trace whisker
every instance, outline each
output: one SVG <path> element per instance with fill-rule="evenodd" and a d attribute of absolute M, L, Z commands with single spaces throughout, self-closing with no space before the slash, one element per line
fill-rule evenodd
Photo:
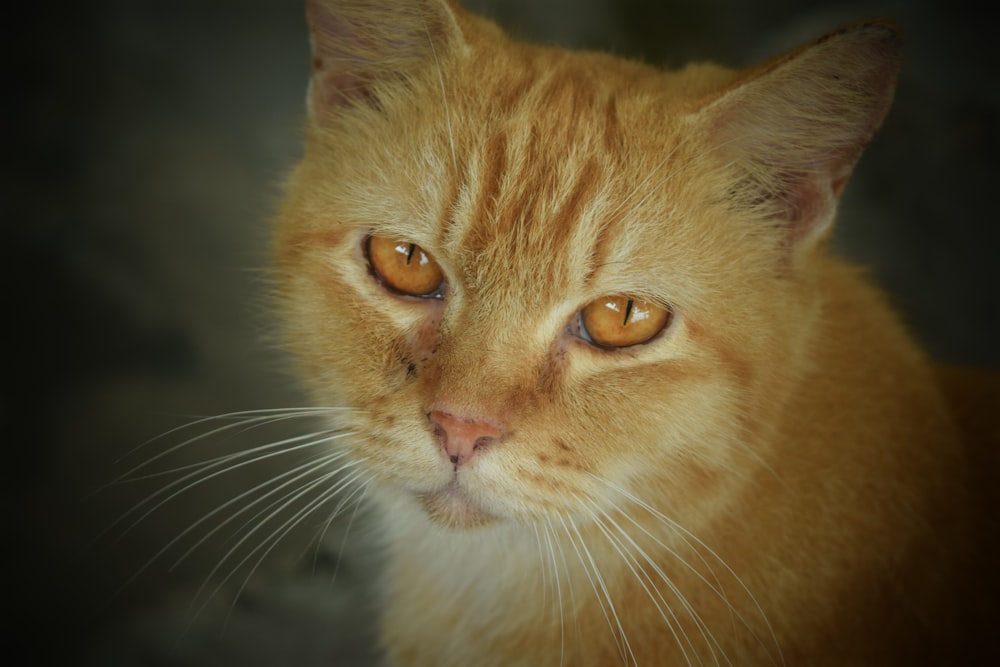
<path fill-rule="evenodd" d="M 345 488 L 356 481 L 362 476 L 362 472 L 356 472 L 351 476 L 340 480 L 332 487 L 298 511 L 261 540 L 260 544 L 254 548 L 231 568 L 229 574 L 219 581 L 209 595 L 204 595 L 209 582 L 213 581 L 226 562 L 260 529 L 299 499 L 327 481 L 338 473 L 327 473 L 306 485 L 297 492 L 293 494 L 272 512 L 269 518 L 264 520 L 248 531 L 226 552 L 205 578 L 204 582 L 195 593 L 194 600 L 205 599 L 192 617 L 192 622 L 198 617 L 210 600 L 214 598 L 228 581 L 262 549 L 266 548 L 262 558 L 254 566 L 254 570 L 280 540 L 285 535 L 306 516 L 327 501 L 333 498 Z"/>
<path fill-rule="evenodd" d="M 596 511 L 600 512 L 616 531 L 648 565 L 676 598 L 694 622 L 705 644 L 712 653 L 716 665 L 719 665 L 719 652 L 727 664 L 733 664 L 709 627 L 700 616 L 697 611 L 680 589 L 663 569 L 649 554 L 611 515 L 595 506 Z M 666 548 L 669 553 L 686 568 L 692 571 L 707 585 L 711 586 L 704 577 L 683 558 L 672 549 Z M 664 544 L 645 529 L 626 513 L 619 510 L 618 514 L 626 517 L 644 533 L 655 541 L 658 546 Z M 641 568 L 646 575 L 650 584 L 654 585 L 651 575 Z M 695 651 L 693 643 L 688 639 L 689 646 Z M 670 616 L 679 621 L 672 611 Z M 667 604 L 663 597 L 659 596 L 662 601 Z M 700 656 L 697 656 L 700 664 L 702 662 Z M 727 606 L 731 607 L 726 599 Z"/>
<path fill-rule="evenodd" d="M 549 587 L 547 579 L 547 575 L 548 569 L 546 560 L 543 551 L 541 538 L 538 525 L 533 523 L 532 526 L 535 536 L 536 545 L 538 548 L 541 580 L 541 587 L 543 596 L 542 605 L 544 608 L 549 592 Z"/>
<path fill-rule="evenodd" d="M 251 508 L 282 488 L 304 476 L 327 465 L 330 461 L 342 458 L 345 454 L 341 452 L 335 452 L 330 454 L 321 456 L 319 462 L 312 460 L 285 471 L 237 495 L 198 519 L 164 545 L 123 583 L 119 591 L 130 585 L 178 543 L 204 523 L 236 503 L 287 477 L 292 477 L 277 487 L 249 503 L 210 531 L 187 550 L 170 566 L 170 570 L 174 569 L 182 562 L 197 548 L 209 539 L 226 525 Z M 190 489 L 191 485 L 179 490 L 137 519 L 128 530 L 132 528 L 173 497 Z"/>
<path fill-rule="evenodd" d="M 99 534 L 98 540 L 144 508 L 148 508 L 119 535 L 119 540 L 163 506 L 179 496 L 217 477 L 265 460 L 321 445 L 350 435 L 350 433 L 335 433 L 326 437 L 316 438 L 317 433 L 294 437 L 228 455 L 181 477 L 166 485 L 132 507 Z M 290 447 L 286 445 L 303 441 L 307 442 Z M 283 447 L 278 451 L 268 451 L 279 447 Z M 234 460 L 238 462 L 229 465 L 225 464 Z M 253 455 L 260 452 L 268 452 L 257 456 Z M 248 456 L 252 457 L 244 460 L 239 460 Z"/>
<path fill-rule="evenodd" d="M 372 485 L 371 480 L 362 487 L 362 493 L 354 503 L 354 509 L 344 531 L 344 535 L 339 548 L 337 561 L 330 581 L 331 585 L 335 583 L 337 579 L 343 559 L 343 555 L 351 529 L 364 500 L 364 499 Z M 342 500 L 329 514 L 320 537 L 327 531 L 332 523 L 341 513 Z"/>
<path fill-rule="evenodd" d="M 556 538 L 556 529 L 552 522 L 551 518 L 546 517 L 547 526 L 546 535 L 549 540 L 550 552 L 553 545 L 559 552 L 560 560 L 563 566 L 563 570 L 567 573 L 567 585 L 571 606 L 574 611 L 574 625 L 577 619 L 576 612 L 577 608 L 572 579 L 569 575 L 570 571 L 566 556 L 562 546 L 562 542 Z"/>
<path fill-rule="evenodd" d="M 689 603 L 686 598 L 663 570 L 634 539 L 619 527 L 619 531 L 633 546 L 654 571 L 668 586 L 695 621 L 703 638 L 715 655 L 715 648 L 719 649 L 728 664 L 732 664 L 730 660 L 710 629 L 703 622 L 697 612 Z M 677 560 L 681 565 L 692 573 L 725 603 L 730 615 L 739 619 L 744 626 L 752 631 L 751 627 L 741 614 L 731 603 L 722 588 L 721 583 L 699 551 L 692 549 L 704 565 L 709 568 L 719 587 L 714 586 L 702 574 L 677 552 L 666 545 L 633 518 L 626 513 L 621 513 L 645 535 L 651 539 Z M 613 518 L 607 517 L 610 521 L 614 522 Z"/>
<path fill-rule="evenodd" d="M 628 664 L 630 657 L 632 665 L 637 665 L 637 661 L 631 647 L 612 599 L 608 588 L 589 550 L 583 537 L 575 523 L 570 519 L 559 516 L 570 542 L 576 552 L 585 573 L 590 582 L 603 613 L 608 623 L 623 662 Z M 570 528 L 577 537 L 579 543 L 573 539 Z"/>
<path fill-rule="evenodd" d="M 767 615 L 754 594 L 738 575 L 718 553 L 699 538 L 680 524 L 625 489 L 598 476 L 590 475 L 596 480 L 602 483 L 663 522 L 679 534 L 686 543 L 688 538 L 712 556 L 736 582 L 752 603 L 770 635 L 772 645 L 777 654 L 777 660 L 764 641 L 744 617 L 732 606 L 724 592 L 711 586 L 707 580 L 702 579 L 729 607 L 736 614 L 737 618 L 756 639 L 763 650 L 767 653 L 774 664 L 786 665 L 785 660 L 777 636 Z M 691 568 L 693 572 L 697 573 L 696 569 Z M 687 562 L 683 559 L 679 559 L 683 563 Z"/>
<path fill-rule="evenodd" d="M 243 427 L 247 429 L 282 421 L 300 418 L 310 418 L 325 414 L 352 410 L 348 408 L 313 407 L 301 407 L 297 408 L 280 408 L 239 411 L 198 418 L 168 430 L 150 439 L 131 449 L 118 459 L 118 463 L 147 447 L 183 431 L 190 430 L 209 423 L 230 420 L 236 421 L 198 435 L 163 451 L 123 474 L 108 485 L 128 477 L 138 470 L 176 451 L 196 442 L 218 435 L 227 431 Z"/>
<path fill-rule="evenodd" d="M 533 524 L 538 542 L 540 559 L 542 563 L 543 577 L 545 571 L 550 564 L 551 567 L 551 575 L 555 585 L 556 601 L 558 609 L 560 625 L 560 659 L 559 666 L 563 665 L 565 658 L 565 624 L 562 592 L 559 572 L 552 543 L 553 539 L 550 533 L 551 522 L 548 526 L 543 524 L 542 529 L 550 560 L 547 562 L 543 551 L 542 542 L 538 529 L 538 524 Z"/>
<path fill-rule="evenodd" d="M 230 614 L 254 574 L 266 558 L 288 533 L 327 502 L 335 497 L 343 490 L 344 486 L 335 486 L 309 503 L 281 525 L 276 531 L 272 533 L 247 556 L 250 557 L 265 544 L 270 543 L 268 547 L 264 549 L 246 576 L 233 597 L 230 609 Z M 356 495 L 355 506 L 360 502 L 368 487 L 367 483 L 354 488 L 346 497 L 341 499 L 332 515 L 334 519 Z M 233 567 L 233 575 L 247 561 L 245 559 Z M 359 473 L 353 477 L 351 484 L 363 475 Z M 215 594 L 207 598 L 210 600 Z"/>
<path fill-rule="evenodd" d="M 725 602 L 731 613 L 740 614 L 731 604 L 719 578 L 701 552 L 690 542 L 685 535 L 680 533 L 674 525 L 668 524 L 669 528 L 688 546 L 710 573 L 715 582 L 714 586 L 697 568 L 692 565 L 675 550 L 637 521 L 628 512 L 619 512 L 624 517 L 646 536 L 667 553 L 672 556 L 721 599 Z M 606 480 L 601 480 L 617 491 L 622 491 Z M 745 627 L 750 626 L 743 620 Z"/>
<path fill-rule="evenodd" d="M 224 454 L 214 457 L 157 471 L 121 479 L 119 483 L 126 484 L 179 474 L 187 470 L 199 469 L 203 470 L 212 468 L 242 456 L 249 456 L 259 452 L 273 449 L 319 436 L 329 434 L 339 434 L 350 435 L 345 432 L 341 432 L 336 429 L 327 429 L 322 431 L 298 435 L 250 448 Z"/>
<path fill-rule="evenodd" d="M 693 644 L 681 625 L 672 608 L 652 582 L 651 577 L 641 566 L 632 554 L 628 552 L 596 513 L 577 496 L 576 501 L 585 509 L 587 509 L 591 519 L 615 550 L 622 558 L 625 563 L 656 608 L 669 630 L 681 652 L 687 664 L 691 665 L 691 659 L 685 647 L 685 642 L 694 651 Z M 682 597 L 670 581 L 665 578 L 664 580 L 675 594 Z M 683 636 L 684 642 L 678 634 L 678 630 Z"/>
<path fill-rule="evenodd" d="M 321 456 L 282 473 L 234 497 L 197 521 L 171 542 L 176 542 L 202 523 L 250 494 L 260 491 L 285 477 L 289 478 L 244 506 L 220 523 L 179 556 L 171 567 L 172 570 L 179 565 L 195 550 L 228 524 L 253 507 L 284 488 L 295 483 L 345 456 L 342 451 Z M 247 519 L 235 532 L 239 533 L 290 494 L 286 494 Z M 352 467 L 357 464 L 349 463 L 323 474 L 324 481 Z"/>

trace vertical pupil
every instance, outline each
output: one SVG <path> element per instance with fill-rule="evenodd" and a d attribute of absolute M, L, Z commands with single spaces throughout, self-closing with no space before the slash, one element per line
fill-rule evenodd
<path fill-rule="evenodd" d="M 627 325 L 629 321 L 633 308 L 634 302 L 631 298 L 627 300 L 623 323 L 622 322 L 623 326 Z"/>
<path fill-rule="evenodd" d="M 411 243 L 409 246 L 406 258 L 406 264 L 409 265 L 415 252 L 416 248 L 415 244 Z"/>

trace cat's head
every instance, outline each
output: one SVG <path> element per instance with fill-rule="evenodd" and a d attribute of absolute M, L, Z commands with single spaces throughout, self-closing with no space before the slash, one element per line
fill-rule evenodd
<path fill-rule="evenodd" d="M 800 374 L 816 321 L 826 239 L 847 174 L 888 110 L 898 62 L 899 35 L 884 23 L 855 25 L 750 71 L 736 72 L 705 64 L 670 73 L 597 53 L 576 53 L 515 43 L 491 24 L 436 0 L 311 0 L 308 4 L 314 58 L 305 156 L 290 182 L 277 233 L 277 258 L 289 340 L 317 402 L 350 409 L 342 419 L 352 435 L 345 442 L 370 478 L 421 505 L 444 524 L 470 526 L 492 521 L 529 521 L 557 513 L 578 514 L 641 496 L 650 483 L 658 487 L 658 504 L 694 504 L 761 455 L 770 412 L 781 408 L 790 379 Z"/>

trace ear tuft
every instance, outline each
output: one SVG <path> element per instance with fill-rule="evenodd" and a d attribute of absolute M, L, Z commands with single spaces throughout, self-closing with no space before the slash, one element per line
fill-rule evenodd
<path fill-rule="evenodd" d="M 791 246 L 809 245 L 826 234 L 834 218 L 837 201 L 856 161 L 883 121 L 890 107 L 901 59 L 902 38 L 893 23 L 877 21 L 847 26 L 749 72 L 698 113 L 708 124 L 706 128 L 726 160 L 740 171 L 741 181 L 734 194 L 736 206 L 754 208 L 785 226 Z"/>
<path fill-rule="evenodd" d="M 306 0 L 306 11 L 312 49 L 312 74 L 309 91 L 308 108 L 312 119 L 320 119 L 331 110 L 361 104 L 376 106 L 375 89 L 381 83 L 392 80 L 400 80 L 429 63 L 459 35 L 454 9 L 444 0 Z"/>

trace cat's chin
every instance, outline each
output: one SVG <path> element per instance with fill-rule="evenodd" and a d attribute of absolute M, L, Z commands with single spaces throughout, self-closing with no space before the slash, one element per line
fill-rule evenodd
<path fill-rule="evenodd" d="M 460 487 L 457 481 L 453 480 L 446 486 L 436 491 L 421 493 L 416 496 L 422 507 L 432 520 L 449 528 L 467 529 L 481 527 L 497 522 L 499 518 L 479 508 Z"/>

